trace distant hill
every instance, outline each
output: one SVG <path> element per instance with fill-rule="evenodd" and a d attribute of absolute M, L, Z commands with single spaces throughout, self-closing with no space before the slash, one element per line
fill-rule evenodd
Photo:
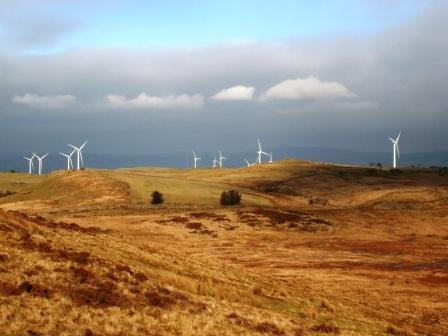
<path fill-rule="evenodd" d="M 362 152 L 349 150 L 330 148 L 283 146 L 272 148 L 265 148 L 269 152 L 273 152 L 274 160 L 293 158 L 314 161 L 344 164 L 367 165 L 380 162 L 385 166 L 391 165 L 391 153 L 379 152 Z M 100 154 L 86 152 L 84 156 L 86 167 L 111 169 L 123 167 L 150 166 L 157 166 L 183 168 L 192 166 L 191 154 L 185 152 L 157 155 Z M 404 166 L 416 165 L 427 166 L 448 166 L 448 151 L 435 151 L 437 152 L 403 153 L 401 157 L 400 164 Z M 0 171 L 7 171 L 11 170 L 22 171 L 27 171 L 27 162 L 23 158 L 27 153 L 0 153 Z M 256 154 L 253 150 L 239 153 L 223 152 L 227 158 L 224 162 L 225 166 L 232 167 L 245 166 L 245 157 L 251 162 L 255 162 Z M 44 161 L 44 172 L 66 168 L 66 159 L 57 153 L 51 153 Z M 203 167 L 210 166 L 213 158 L 213 153 L 198 153 L 202 158 L 199 164 Z"/>

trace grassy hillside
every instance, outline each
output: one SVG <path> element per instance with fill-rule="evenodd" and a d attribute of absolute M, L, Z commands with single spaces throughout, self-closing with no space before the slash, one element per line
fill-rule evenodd
<path fill-rule="evenodd" d="M 339 318 L 333 323 L 332 313 L 321 307 L 321 303 L 304 299 L 296 289 L 284 286 L 276 280 L 268 277 L 264 279 L 231 267 L 223 267 L 200 258 L 191 258 L 187 255 L 156 249 L 149 244 L 134 241 L 130 242 L 120 235 L 94 227 L 85 227 L 46 220 L 40 217 L 30 217 L 17 212 L 0 211 L 0 324 L 1 335 L 196 335 L 200 334 L 239 335 L 265 334 L 280 335 L 300 335 L 307 329 L 331 328 L 338 330 L 336 324 L 347 325 L 355 323 L 359 331 L 375 328 L 353 320 L 353 315 L 349 318 Z"/>
<path fill-rule="evenodd" d="M 230 169 L 190 169 L 142 168 L 69 172 L 61 171 L 43 176 L 30 176 L 23 174 L 0 174 L 0 192 L 8 190 L 16 193 L 0 199 L 0 335 L 317 335 L 328 334 L 353 335 L 445 335 L 448 328 L 448 257 L 446 246 L 448 235 L 448 177 L 423 169 L 391 171 L 290 160 L 246 168 Z M 243 195 L 242 205 L 225 208 L 219 204 L 220 192 L 237 188 Z M 163 205 L 151 205 L 149 194 L 155 190 L 162 192 L 167 200 Z"/>

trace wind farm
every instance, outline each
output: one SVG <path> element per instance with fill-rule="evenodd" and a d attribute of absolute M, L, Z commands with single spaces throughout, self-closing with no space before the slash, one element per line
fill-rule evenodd
<path fill-rule="evenodd" d="M 448 336 L 448 94 L 448 26 L 446 1 L 319 1 L 100 1 L 0 1 L 0 336 Z"/>

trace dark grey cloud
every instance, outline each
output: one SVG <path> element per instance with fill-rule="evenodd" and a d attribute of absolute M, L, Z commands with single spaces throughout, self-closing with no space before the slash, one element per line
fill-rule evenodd
<path fill-rule="evenodd" d="M 272 146 L 285 144 L 336 147 L 367 150 L 389 150 L 387 137 L 403 130 L 402 152 L 447 149 L 448 97 L 445 92 L 448 84 L 448 20 L 448 4 L 440 2 L 417 18 L 372 37 L 342 36 L 319 38 L 305 38 L 269 43 L 248 42 L 192 49 L 148 50 L 73 50 L 39 56 L 6 52 L 0 53 L 0 151 L 11 150 L 58 150 L 68 142 L 89 140 L 90 150 L 98 152 L 160 152 L 195 149 L 211 151 L 219 148 L 233 151 L 250 147 L 258 135 Z M 300 95 L 287 99 L 216 100 L 209 98 L 223 90 L 235 87 L 253 87 L 257 98 L 274 86 L 289 80 L 314 78 L 321 83 L 332 83 L 339 91 L 322 99 L 320 94 Z M 32 106 L 14 103 L 14 97 L 72 97 L 69 104 L 37 109 Z M 121 102 L 121 106 L 111 106 L 111 96 L 113 102 Z"/>

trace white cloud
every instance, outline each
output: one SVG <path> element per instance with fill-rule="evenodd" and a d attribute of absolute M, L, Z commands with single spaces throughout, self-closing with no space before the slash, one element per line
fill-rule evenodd
<path fill-rule="evenodd" d="M 136 97 L 137 98 L 129 99 L 122 95 L 108 95 L 107 100 L 110 105 L 114 107 L 121 107 L 144 108 L 194 108 L 201 107 L 204 101 L 203 96 L 199 94 L 191 95 L 184 94 L 176 96 L 172 95 L 166 96 L 150 96 L 145 93 L 142 93 Z"/>
<path fill-rule="evenodd" d="M 236 86 L 221 90 L 213 96 L 211 98 L 215 100 L 227 101 L 230 100 L 252 100 L 255 92 L 255 88 L 253 87 L 244 86 L 238 85 L 240 86 Z"/>
<path fill-rule="evenodd" d="M 22 96 L 17 96 L 13 97 L 12 102 L 18 104 L 26 105 L 32 108 L 47 109 L 54 109 L 63 108 L 68 106 L 76 102 L 77 98 L 71 95 L 51 95 L 41 96 L 34 94 L 28 93 Z"/>
<path fill-rule="evenodd" d="M 343 98 L 350 98 L 356 96 L 350 90 L 340 83 L 332 81 L 322 81 L 313 76 L 309 76 L 309 77 L 302 79 L 301 78 L 286 80 L 270 87 L 262 97 L 263 100 L 282 99 L 320 99 Z"/>

